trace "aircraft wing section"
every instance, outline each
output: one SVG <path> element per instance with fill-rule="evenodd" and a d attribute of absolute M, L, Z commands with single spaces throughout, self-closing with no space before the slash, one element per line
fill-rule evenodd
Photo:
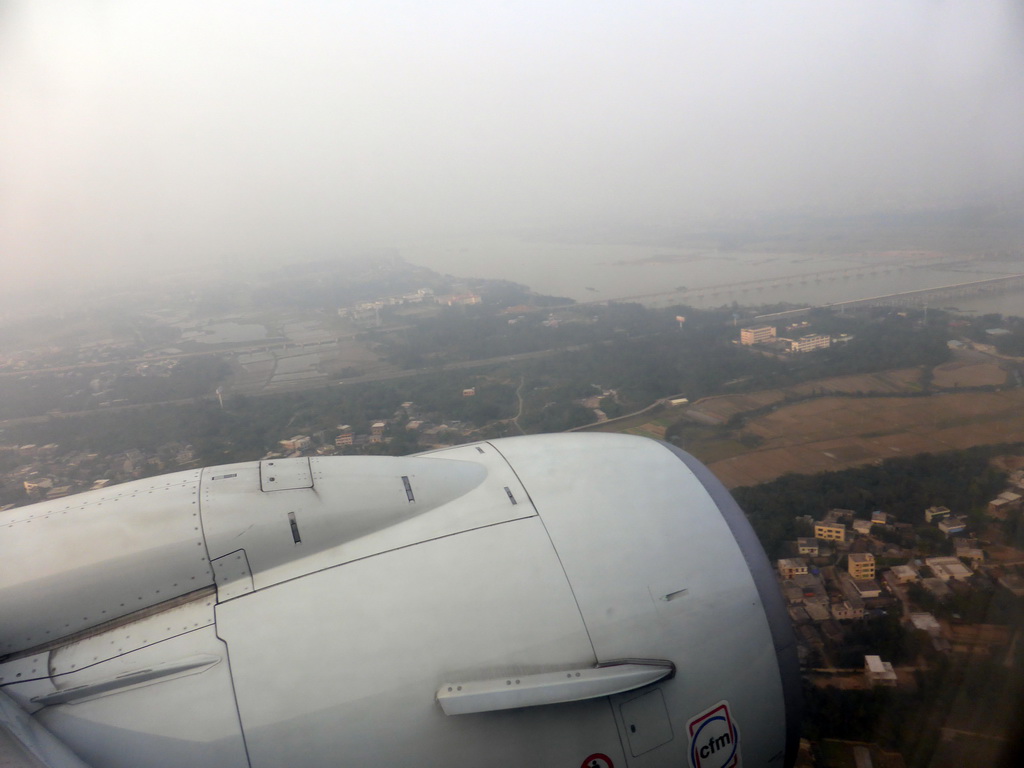
<path fill-rule="evenodd" d="M 82 761 L 56 737 L 18 706 L 7 694 L 0 690 L 0 768 L 90 768 Z"/>
<path fill-rule="evenodd" d="M 691 457 L 663 443 L 626 435 L 562 434 L 503 438 L 410 456 L 299 457 L 238 463 L 143 480 L 0 512 L 0 768 L 320 768 L 324 766 L 611 766 L 637 768 L 791 765 L 786 735 L 798 736 L 799 672 L 789 620 L 769 564 L 744 516 L 722 485 Z"/>

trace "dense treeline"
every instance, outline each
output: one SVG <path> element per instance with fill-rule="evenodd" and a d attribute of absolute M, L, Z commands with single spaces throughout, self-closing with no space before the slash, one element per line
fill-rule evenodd
<path fill-rule="evenodd" d="M 929 669 L 914 671 L 915 688 L 876 687 L 866 690 L 849 690 L 832 686 L 818 687 L 805 681 L 802 736 L 816 742 L 826 738 L 877 743 L 885 749 L 901 752 L 909 768 L 924 768 L 941 756 L 943 765 L 970 765 L 1019 766 L 1019 740 L 1024 730 L 1020 718 L 1024 696 L 1024 677 L 1007 673 L 1007 667 L 1018 668 L 1024 661 L 1024 648 L 1016 647 L 1012 658 L 1004 664 L 1003 659 L 984 655 L 962 656 L 933 655 Z M 987 753 L 950 754 L 957 744 L 941 738 L 944 726 L 990 736 L 969 742 L 971 749 L 987 746 Z"/>
<path fill-rule="evenodd" d="M 412 368 L 437 363 L 484 359 L 602 342 L 619 337 L 630 337 L 667 331 L 673 327 L 672 319 L 665 312 L 654 312 L 636 304 L 614 304 L 609 307 L 574 309 L 560 320 L 546 325 L 548 314 L 545 310 L 529 311 L 522 315 L 508 315 L 497 312 L 489 305 L 448 307 L 435 317 L 426 318 L 398 334 L 389 334 L 384 341 L 392 360 L 403 367 Z"/>
<path fill-rule="evenodd" d="M 151 451 L 168 442 L 191 443 L 203 464 L 255 458 L 278 447 L 278 441 L 298 433 L 324 432 L 324 440 L 333 440 L 338 424 L 349 424 L 359 433 L 368 433 L 373 421 L 393 418 L 403 402 L 413 400 L 417 416 L 458 421 L 477 428 L 497 419 L 509 418 L 515 414 L 515 385 L 504 381 L 455 371 L 426 375 L 397 382 L 384 382 L 256 397 L 228 396 L 223 410 L 214 399 L 196 399 L 192 403 L 110 411 L 96 411 L 86 416 L 66 417 L 54 416 L 38 422 L 8 426 L 4 438 L 13 443 L 59 443 L 64 450 L 83 450 L 111 454 L 134 448 Z M 412 452 L 419 448 L 415 436 L 403 428 L 408 416 L 402 413 L 390 431 L 395 440 L 385 449 L 395 454 Z M 464 398 L 462 389 L 475 386 L 476 396 Z"/>
<path fill-rule="evenodd" d="M 998 314 L 987 314 L 973 319 L 966 330 L 966 335 L 974 341 L 994 345 L 1000 353 L 1015 356 L 1024 356 L 1024 318 L 1015 316 L 1005 317 Z M 993 335 L 988 331 L 998 329 L 1006 332 Z"/>
<path fill-rule="evenodd" d="M 836 345 L 807 356 L 800 367 L 802 378 L 809 379 L 921 365 L 935 366 L 949 359 L 950 352 L 947 346 L 948 332 L 946 319 L 933 313 L 932 321 L 926 325 L 915 318 L 889 314 L 877 320 L 849 329 L 855 336 L 849 343 Z"/>
<path fill-rule="evenodd" d="M 397 296 L 422 288 L 430 288 L 438 292 L 445 292 L 452 285 L 452 278 L 439 275 L 427 269 L 405 263 L 396 251 L 387 250 L 378 252 L 288 265 L 275 274 L 269 272 L 266 282 L 250 292 L 252 305 L 266 308 L 303 309 L 314 307 L 333 312 L 338 308 L 390 296 Z"/>
<path fill-rule="evenodd" d="M 727 391 L 734 392 L 781 386 L 822 377 L 917 365 L 932 366 L 948 359 L 946 319 L 934 311 L 929 322 L 887 311 L 877 315 L 838 315 L 826 309 L 810 314 L 810 329 L 821 332 L 852 334 L 850 342 L 784 360 L 736 345 L 737 330 L 727 309 L 700 311 L 681 306 L 657 310 L 634 304 L 613 304 L 606 307 L 575 308 L 557 324 L 545 325 L 546 312 L 535 312 L 516 318 L 494 312 L 486 306 L 456 307 L 399 334 L 382 339 L 392 361 L 407 368 L 451 362 L 507 356 L 555 348 L 567 349 L 565 354 L 545 358 L 542 364 L 524 366 L 533 387 L 570 387 L 578 398 L 595 393 L 589 384 L 617 390 L 624 413 L 644 406 L 665 395 L 681 393 L 692 399 Z M 525 420 L 543 430 L 558 429 L 565 419 L 547 419 L 530 412 Z M 558 409 L 569 414 L 570 405 L 563 402 Z M 677 314 L 687 317 L 682 325 L 676 321 Z M 539 405 L 552 409 L 550 398 Z"/>
<path fill-rule="evenodd" d="M 149 449 L 175 441 L 194 445 L 203 463 L 252 458 L 275 448 L 279 440 L 297 433 L 319 433 L 330 441 L 338 424 L 349 424 L 364 434 L 374 420 L 398 416 L 390 428 L 393 441 L 385 450 L 399 454 L 419 449 L 415 434 L 406 432 L 399 404 L 412 399 L 416 418 L 478 429 L 489 425 L 487 435 L 515 434 L 516 427 L 506 422 L 518 412 L 517 388 L 523 403 L 519 426 L 527 432 L 560 431 L 595 420 L 594 414 L 578 400 L 616 390 L 600 402 L 612 416 L 643 408 L 659 398 L 678 393 L 693 399 L 717 393 L 748 391 L 836 372 L 876 370 L 889 366 L 933 363 L 946 355 L 943 326 L 933 315 L 931 324 L 893 314 L 878 316 L 841 316 L 822 311 L 811 317 L 816 329 L 856 333 L 848 344 L 786 360 L 738 346 L 736 322 L 730 310 L 698 311 L 683 306 L 654 310 L 633 304 L 555 309 L 562 321 L 544 325 L 547 311 L 509 317 L 486 305 L 457 307 L 380 343 L 389 344 L 391 354 L 421 365 L 563 347 L 563 351 L 528 360 L 508 361 L 486 372 L 440 371 L 404 379 L 250 398 L 229 395 L 225 411 L 210 398 L 227 370 L 215 356 L 182 360 L 168 376 L 142 376 L 131 370 L 94 381 L 82 372 L 69 372 L 51 392 L 46 377 L 30 377 L 12 387 L 3 405 L 11 417 L 43 413 L 41 404 L 69 391 L 79 398 L 148 402 L 196 398 L 192 404 L 102 412 L 79 419 L 55 417 L 44 422 L 10 427 L 4 440 L 13 443 L 58 443 L 63 447 L 109 454 L 132 448 Z M 776 505 L 788 514 L 777 516 L 776 509 L 751 510 L 766 542 L 794 537 L 796 505 Z M 522 300 L 521 286 L 490 284 L 502 302 Z M 869 486 L 859 491 L 866 505 L 887 508 L 888 497 Z M 825 506 L 856 506 L 844 487 Z M 956 506 L 958 498 L 942 487 L 932 494 L 938 502 Z M 984 476 L 964 478 L 964 488 L 987 487 Z M 463 388 L 476 387 L 475 397 L 463 397 Z M 796 488 L 791 495 L 806 499 L 805 489 Z M 821 504 L 805 513 L 821 514 Z"/>
<path fill-rule="evenodd" d="M 896 516 L 900 522 L 920 524 L 924 509 L 936 505 L 946 506 L 957 513 L 978 514 L 1002 488 L 1005 476 L 989 465 L 989 459 L 998 454 L 1023 450 L 1023 444 L 1009 446 L 981 446 L 965 450 L 890 459 L 877 466 L 867 466 L 812 475 L 786 475 L 770 483 L 734 489 L 733 495 L 745 511 L 770 557 L 783 556 L 783 543 L 801 535 L 796 517 L 808 515 L 818 520 L 829 508 L 846 508 L 865 515 L 877 509 Z"/>
<path fill-rule="evenodd" d="M 3 396 L 0 400 L 0 420 L 41 415 L 55 409 L 66 411 L 98 409 L 101 402 L 121 402 L 133 404 L 156 403 L 212 395 L 231 372 L 230 363 L 211 354 L 178 360 L 175 365 L 160 372 L 139 373 L 134 365 L 114 364 L 100 372 L 92 369 L 6 378 L 3 382 Z"/>

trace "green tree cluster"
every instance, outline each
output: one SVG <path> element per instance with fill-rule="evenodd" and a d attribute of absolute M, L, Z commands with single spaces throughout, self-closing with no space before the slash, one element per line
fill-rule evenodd
<path fill-rule="evenodd" d="M 918 524 L 923 520 L 923 511 L 929 507 L 942 504 L 960 513 L 983 507 L 1003 486 L 1005 475 L 990 466 L 989 461 L 995 455 L 1023 450 L 1024 444 L 981 446 L 965 450 L 890 459 L 877 466 L 867 466 L 810 475 L 786 475 L 770 483 L 733 489 L 733 494 L 748 516 L 770 556 L 783 556 L 784 542 L 793 538 L 794 517 L 808 515 L 818 520 L 829 508 L 850 508 L 864 516 L 877 509 L 894 515 L 899 522 Z"/>

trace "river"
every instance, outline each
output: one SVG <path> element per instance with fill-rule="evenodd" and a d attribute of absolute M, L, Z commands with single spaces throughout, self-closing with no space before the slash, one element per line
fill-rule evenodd
<path fill-rule="evenodd" d="M 961 258 L 912 250 L 817 256 L 804 253 L 736 251 L 637 245 L 599 245 L 490 240 L 407 244 L 400 249 L 405 260 L 456 276 L 506 279 L 525 284 L 538 293 L 568 297 L 578 301 L 634 299 L 654 307 L 682 303 L 703 309 L 736 303 L 749 306 L 783 303 L 820 305 L 1024 273 L 1024 253 L 1014 258 Z M 964 312 L 1024 314 L 1024 293 L 1018 292 L 946 298 L 941 304 Z"/>

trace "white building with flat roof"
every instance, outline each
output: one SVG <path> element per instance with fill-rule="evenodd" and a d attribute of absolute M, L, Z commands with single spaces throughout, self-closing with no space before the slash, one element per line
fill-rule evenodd
<path fill-rule="evenodd" d="M 783 579 L 790 579 L 797 575 L 808 574 L 808 567 L 806 561 L 801 558 L 787 558 L 778 560 L 778 569 L 780 574 Z"/>
<path fill-rule="evenodd" d="M 838 620 L 853 620 L 863 618 L 864 614 L 864 610 L 863 606 L 854 606 L 848 601 L 831 604 L 832 617 Z"/>
<path fill-rule="evenodd" d="M 802 555 L 806 555 L 814 557 L 818 556 L 819 552 L 819 545 L 817 539 L 810 537 L 801 537 L 797 539 L 797 546 L 798 554 Z"/>
<path fill-rule="evenodd" d="M 871 529 L 873 525 L 872 521 L 868 520 L 858 520 L 853 521 L 852 526 L 851 526 L 855 532 L 861 535 L 868 535 L 871 533 Z"/>
<path fill-rule="evenodd" d="M 944 582 L 948 582 L 951 580 L 962 581 L 966 581 L 970 579 L 972 575 L 972 571 L 961 562 L 959 558 L 946 556 L 948 557 L 934 557 L 925 559 L 925 563 L 932 571 L 935 577 L 940 579 Z"/>
<path fill-rule="evenodd" d="M 859 579 L 854 581 L 854 584 L 860 597 L 864 599 L 875 598 L 881 596 L 881 586 L 875 579 Z"/>
<path fill-rule="evenodd" d="M 831 336 L 819 334 L 809 334 L 789 341 L 789 353 L 801 353 L 823 348 L 828 348 L 831 344 Z"/>
<path fill-rule="evenodd" d="M 897 565 L 890 569 L 899 583 L 909 583 L 918 581 L 920 577 L 916 569 L 909 565 Z"/>
<path fill-rule="evenodd" d="M 985 556 L 984 550 L 978 544 L 977 540 L 969 540 L 957 538 L 954 542 L 955 557 L 963 558 L 969 561 L 972 568 L 976 568 L 983 563 Z"/>
<path fill-rule="evenodd" d="M 937 528 L 948 536 L 964 532 L 967 526 L 966 518 L 959 516 L 952 516 L 939 520 Z"/>
<path fill-rule="evenodd" d="M 915 628 L 926 632 L 930 635 L 937 636 L 941 633 L 941 626 L 933 614 L 924 612 L 918 613 L 910 613 L 909 616 L 910 621 Z"/>
<path fill-rule="evenodd" d="M 891 663 L 884 661 L 877 655 L 867 655 L 865 658 L 865 672 L 870 682 L 883 685 L 894 686 L 897 684 L 897 677 L 895 672 Z"/>

